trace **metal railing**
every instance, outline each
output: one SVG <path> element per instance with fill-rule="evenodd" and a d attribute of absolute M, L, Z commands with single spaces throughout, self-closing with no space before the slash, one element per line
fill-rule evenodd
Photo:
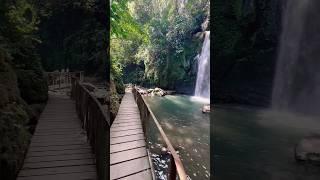
<path fill-rule="evenodd" d="M 167 148 L 170 153 L 170 163 L 169 174 L 168 176 L 170 180 L 176 180 L 177 176 L 178 176 L 180 180 L 187 180 L 187 175 L 185 171 L 184 167 L 180 158 L 170 141 L 166 135 L 160 124 L 153 113 L 150 108 L 141 95 L 136 89 L 137 88 L 133 87 L 132 92 L 137 103 L 139 109 L 143 127 L 144 133 L 146 133 L 146 127 L 149 122 L 150 118 L 152 119 L 156 126 Z"/>
<path fill-rule="evenodd" d="M 86 129 L 87 136 L 93 151 L 95 155 L 96 167 L 99 180 L 104 180 L 109 179 L 110 174 L 109 165 L 111 160 L 107 159 L 110 149 L 110 143 L 109 139 L 110 133 L 109 131 L 110 129 L 109 108 L 106 110 L 103 109 L 99 101 L 80 83 L 78 78 L 72 76 L 72 83 L 71 96 L 75 101 L 77 114 L 81 121 L 83 129 Z"/>
<path fill-rule="evenodd" d="M 80 71 L 76 72 L 47 72 L 45 73 L 47 77 L 48 81 L 48 84 L 49 90 L 54 90 L 58 89 L 67 88 L 71 87 L 71 81 L 72 77 L 76 77 L 78 78 L 80 82 L 82 82 L 84 78 L 84 72 Z"/>

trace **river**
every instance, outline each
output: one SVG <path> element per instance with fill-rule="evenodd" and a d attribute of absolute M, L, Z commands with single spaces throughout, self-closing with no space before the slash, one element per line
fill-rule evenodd
<path fill-rule="evenodd" d="M 202 103 L 194 101 L 190 96 L 180 95 L 175 96 L 171 95 L 168 95 L 163 97 L 153 96 L 146 96 L 144 98 L 161 125 L 173 145 L 179 154 L 189 177 L 196 180 L 209 179 L 210 175 L 210 127 L 210 118 L 209 114 L 203 114 L 201 111 Z M 160 179 L 165 179 L 163 172 L 159 172 L 159 168 L 156 168 L 157 177 Z M 156 132 L 155 126 L 150 126 L 151 132 L 153 136 Z M 155 141 L 150 140 L 149 144 L 156 145 Z M 161 166 L 161 160 L 158 160 L 159 163 L 156 162 L 157 166 Z M 157 160 L 157 156 L 153 158 Z"/>
<path fill-rule="evenodd" d="M 290 113 L 276 112 L 269 109 L 263 109 L 251 108 L 240 106 L 216 106 L 212 112 L 212 118 L 214 126 L 214 161 L 215 167 L 214 176 L 216 180 L 240 179 L 251 180 L 316 180 L 320 179 L 320 168 L 313 165 L 303 165 L 296 162 L 294 156 L 294 146 L 303 137 L 312 133 L 320 132 L 320 123 L 319 118 Z"/>

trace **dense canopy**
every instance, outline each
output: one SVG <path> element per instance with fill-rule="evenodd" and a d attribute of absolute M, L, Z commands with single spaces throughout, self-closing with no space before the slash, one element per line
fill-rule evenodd
<path fill-rule="evenodd" d="M 203 0 L 198 1 L 194 0 L 184 1 L 186 0 L 142 0 L 128 1 L 113 0 L 111 7 L 111 42 L 110 40 L 111 49 L 112 77 L 118 83 L 135 83 L 150 86 L 154 85 L 166 88 L 175 89 L 178 84 L 185 84 L 191 87 L 195 80 L 196 72 L 196 60 L 193 58 L 198 54 L 202 44 L 201 32 L 209 29 L 208 25 L 204 29 L 201 25 L 206 21 L 209 21 L 209 0 Z"/>

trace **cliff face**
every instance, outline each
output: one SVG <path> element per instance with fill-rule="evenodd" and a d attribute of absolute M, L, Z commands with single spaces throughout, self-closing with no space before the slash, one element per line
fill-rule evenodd
<path fill-rule="evenodd" d="M 281 1 L 273 0 L 231 0 L 227 2 L 223 0 L 216 0 L 213 4 L 213 32 L 214 36 L 213 57 L 213 83 L 214 91 L 213 100 L 217 103 L 238 103 L 262 106 L 266 106 L 270 104 L 272 87 L 278 43 L 280 34 L 281 14 Z"/>

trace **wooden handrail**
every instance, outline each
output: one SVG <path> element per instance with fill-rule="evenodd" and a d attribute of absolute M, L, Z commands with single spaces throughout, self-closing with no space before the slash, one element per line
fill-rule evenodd
<path fill-rule="evenodd" d="M 61 89 L 63 87 L 70 87 L 71 85 L 71 79 L 72 77 L 76 77 L 81 81 L 83 81 L 83 71 L 79 71 L 75 72 L 45 72 L 46 76 L 48 80 L 48 84 L 49 90 Z"/>
<path fill-rule="evenodd" d="M 105 180 L 109 179 L 110 173 L 109 167 L 110 161 L 107 157 L 107 154 L 109 154 L 110 148 L 109 149 L 110 143 L 109 137 L 110 135 L 110 120 L 108 114 L 109 108 L 103 109 L 99 101 L 81 84 L 77 78 L 73 77 L 72 82 L 71 96 L 75 100 L 76 108 L 77 113 L 81 121 L 83 129 L 86 129 L 87 137 L 90 143 L 92 149 L 95 155 L 96 167 L 98 175 L 98 180 Z"/>
<path fill-rule="evenodd" d="M 139 108 L 141 116 L 142 116 L 143 122 L 145 121 L 146 117 L 145 117 L 147 113 L 151 116 L 156 126 L 167 146 L 167 148 L 170 152 L 171 153 L 171 157 L 174 161 L 174 163 L 170 165 L 172 167 L 170 171 L 170 179 L 176 179 L 176 173 L 177 171 L 178 176 L 180 180 L 187 180 L 187 175 L 185 171 L 184 167 L 181 160 L 179 156 L 176 152 L 169 139 L 166 135 L 160 124 L 155 116 L 151 110 L 149 106 L 141 95 L 136 89 L 137 88 L 133 87 L 132 92 Z M 145 108 L 143 107 L 146 107 L 147 112 L 143 112 L 143 111 Z M 144 132 L 146 132 L 145 130 L 144 128 Z M 172 162 L 172 161 L 173 160 L 169 161 Z"/>

